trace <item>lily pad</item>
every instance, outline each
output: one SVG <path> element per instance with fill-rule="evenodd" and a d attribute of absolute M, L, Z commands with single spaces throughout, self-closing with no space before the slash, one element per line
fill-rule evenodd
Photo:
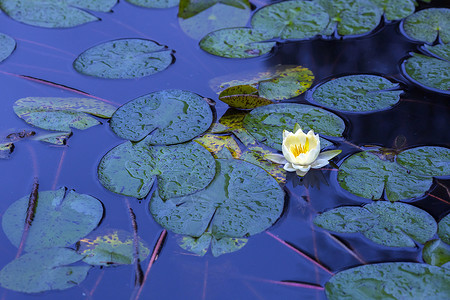
<path fill-rule="evenodd" d="M 275 47 L 276 42 L 267 41 L 267 37 L 256 30 L 250 28 L 240 27 L 233 28 L 225 28 L 214 31 L 206 35 L 199 43 L 201 49 L 211 54 L 227 58 L 250 58 L 260 56 L 269 52 Z"/>
<path fill-rule="evenodd" d="M 155 220 L 165 228 L 179 234 L 188 235 L 194 237 L 201 237 L 210 226 L 212 235 L 217 239 L 229 237 L 234 238 L 239 238 L 251 236 L 267 229 L 278 219 L 282 212 L 284 204 L 284 193 L 276 181 L 264 170 L 252 164 L 242 161 L 233 159 L 229 160 L 218 159 L 216 177 L 206 189 L 187 196 L 169 199 L 163 202 L 158 193 L 154 193 L 149 206 L 151 212 Z"/>
<path fill-rule="evenodd" d="M 221 92 L 219 96 L 219 99 L 227 104 L 231 107 L 239 109 L 252 109 L 256 107 L 272 104 L 273 102 L 265 98 L 258 95 L 258 90 L 252 86 L 246 85 L 239 85 L 237 86 L 233 86 Z"/>
<path fill-rule="evenodd" d="M 248 0 L 200 0 L 202 1 L 194 0 L 181 0 L 179 7 L 178 17 L 185 19 L 190 18 L 213 6 L 217 4 L 225 4 L 229 6 L 233 6 L 237 8 L 242 8 L 242 5 L 249 6 Z"/>
<path fill-rule="evenodd" d="M 409 16 L 414 13 L 415 9 L 415 5 L 414 0 L 369 0 L 372 2 L 384 11 L 385 18 L 389 21 L 400 20 Z"/>
<path fill-rule="evenodd" d="M 326 297 L 331 300 L 338 299 L 414 299 L 446 299 L 450 293 L 450 270 L 424 264 L 401 262 L 395 262 L 393 263 L 383 263 L 366 265 L 360 266 L 339 272 L 328 281 L 325 286 Z"/>
<path fill-rule="evenodd" d="M 424 51 L 429 53 L 443 60 L 450 61 L 450 43 L 448 44 L 439 44 L 432 46 L 428 45 L 424 45 L 422 48 Z"/>
<path fill-rule="evenodd" d="M 400 101 L 400 96 L 403 92 L 400 88 L 399 84 L 392 82 L 384 77 L 372 75 L 351 75 L 341 77 L 327 81 L 317 86 L 309 93 L 308 98 L 314 102 L 332 109 L 347 112 L 367 112 L 378 111 L 390 108 Z"/>
<path fill-rule="evenodd" d="M 437 229 L 437 225 L 433 217 L 423 210 L 408 204 L 397 202 L 393 203 L 385 201 L 378 201 L 361 207 L 357 206 L 345 206 L 336 208 L 323 213 L 317 216 L 314 221 L 316 225 L 325 229 L 342 233 L 352 233 L 361 232 L 368 238 L 376 243 L 391 247 L 416 247 L 414 240 L 423 244 L 434 236 Z"/>
<path fill-rule="evenodd" d="M 283 130 L 293 131 L 292 130 L 297 122 L 304 132 L 312 129 L 316 133 L 323 135 L 334 137 L 341 137 L 345 127 L 345 123 L 340 117 L 330 112 L 320 108 L 309 105 L 289 103 L 284 103 L 280 104 L 274 104 L 256 108 L 244 117 L 244 128 L 259 141 L 264 144 L 270 147 L 281 151 L 282 137 Z M 321 138 L 321 145 L 324 140 Z"/>
<path fill-rule="evenodd" d="M 329 21 L 329 17 L 326 11 L 318 4 L 308 1 L 296 0 L 294 1 L 286 1 L 277 3 L 263 7 L 254 13 L 251 20 L 251 24 L 254 29 L 259 31 L 269 38 L 294 39 L 309 39 L 321 33 L 326 27 Z"/>
<path fill-rule="evenodd" d="M 330 16 L 330 21 L 322 33 L 325 35 L 331 35 L 335 32 L 342 36 L 351 36 L 368 34 L 377 27 L 380 22 L 383 11 L 370 0 L 315 0 L 313 1 L 321 5 Z"/>
<path fill-rule="evenodd" d="M 449 214 L 442 218 L 438 224 L 438 235 L 442 241 L 443 241 L 448 244 L 450 244 L 450 214 Z"/>
<path fill-rule="evenodd" d="M 450 262 L 450 245 L 449 245 L 438 239 L 432 240 L 427 242 L 424 247 L 422 252 L 424 261 L 429 264 L 435 266 L 441 266 L 449 262 Z"/>
<path fill-rule="evenodd" d="M 15 40 L 7 35 L 0 33 L 0 62 L 1 62 L 11 55 L 13 51 L 14 51 L 16 47 L 16 43 Z"/>
<path fill-rule="evenodd" d="M 109 12 L 118 0 L 67 0 L 63 1 L 41 0 L 26 1 L 8 0 L 0 0 L 0 8 L 9 16 L 15 20 L 30 25 L 48 28 L 65 28 L 77 26 L 86 23 L 99 20 L 100 19 L 85 10 L 89 10 L 103 12 Z"/>
<path fill-rule="evenodd" d="M 141 199 L 145 197 L 157 178 L 159 193 L 164 199 L 177 196 L 181 196 L 193 193 L 207 186 L 213 178 L 215 173 L 215 164 L 212 155 L 202 146 L 194 142 L 169 146 L 151 146 L 145 140 L 135 144 L 128 141 L 110 150 L 102 159 L 98 167 L 98 177 L 103 186 L 113 192 Z"/>
<path fill-rule="evenodd" d="M 164 70 L 174 62 L 173 51 L 166 46 L 151 40 L 139 39 L 118 39 L 95 46 L 85 51 L 74 61 L 73 66 L 78 72 L 86 75 L 110 79 L 130 79 L 139 78 L 151 75 Z"/>
<path fill-rule="evenodd" d="M 190 140 L 204 132 L 209 128 L 212 122 L 212 112 L 210 107 L 202 97 L 192 92 L 180 90 L 164 90 L 151 93 L 135 99 L 121 106 L 113 115 L 110 124 L 111 128 L 119 137 L 133 141 L 139 141 L 148 136 L 147 141 L 152 144 L 175 144 L 185 142 Z"/>
<path fill-rule="evenodd" d="M 179 4 L 180 0 L 125 0 L 128 2 L 135 5 L 148 8 L 169 8 L 177 6 Z"/>
<path fill-rule="evenodd" d="M 408 17 L 402 22 L 402 31 L 406 37 L 416 41 L 424 42 L 430 44 L 434 43 L 438 37 L 444 43 L 450 43 L 450 9 L 444 8 L 430 8 L 419 11 Z"/>
<path fill-rule="evenodd" d="M 100 201 L 88 195 L 75 193 L 73 190 L 67 192 L 65 187 L 55 191 L 42 191 L 38 193 L 38 200 L 35 214 L 28 233 L 24 249 L 28 251 L 52 247 L 59 247 L 70 246 L 96 228 L 103 215 L 103 207 Z M 5 233 L 8 238 L 14 246 L 19 247 L 22 238 L 29 200 L 29 196 L 25 196 L 9 206 L 2 218 L 2 226 Z"/>
<path fill-rule="evenodd" d="M 133 234 L 122 230 L 108 230 L 101 232 L 96 232 L 80 240 L 77 244 L 77 252 L 84 257 L 83 261 L 91 265 L 112 266 L 123 264 L 133 264 L 135 250 Z M 142 262 L 149 255 L 150 251 L 145 242 L 140 238 L 138 239 L 139 247 L 139 258 Z"/>
<path fill-rule="evenodd" d="M 5 288 L 19 292 L 32 293 L 37 293 L 52 290 L 62 290 L 76 286 L 84 280 L 91 266 L 79 265 L 69 266 L 72 264 L 81 260 L 83 257 L 71 249 L 63 248 L 51 248 L 49 249 L 43 249 L 28 253 L 14 260 L 5 266 L 0 272 L 0 285 Z"/>
<path fill-rule="evenodd" d="M 117 108 L 98 100 L 87 98 L 70 98 L 48 97 L 28 97 L 17 100 L 13 107 L 15 113 L 26 122 L 32 125 L 43 129 L 50 130 L 70 132 L 71 128 L 80 129 L 86 129 L 101 123 L 90 115 L 97 116 L 103 118 L 110 118 Z"/>
<path fill-rule="evenodd" d="M 340 167 L 337 178 L 342 188 L 358 196 L 369 199 L 381 199 L 384 193 L 387 200 L 393 201 L 410 199 L 422 196 L 432 186 L 432 180 L 431 176 L 441 176 L 449 169 L 445 165 L 448 161 L 448 149 L 445 148 L 424 146 L 407 150 L 405 154 L 399 153 L 397 161 L 384 155 L 378 151 L 365 151 L 354 154 L 346 159 Z M 425 167 L 417 166 L 413 166 L 414 162 L 422 162 L 426 162 Z M 430 166 L 425 172 L 426 166 Z"/>

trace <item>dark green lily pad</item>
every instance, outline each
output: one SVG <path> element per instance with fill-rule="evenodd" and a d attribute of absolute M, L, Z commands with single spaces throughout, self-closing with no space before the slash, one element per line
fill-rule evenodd
<path fill-rule="evenodd" d="M 388 109 L 395 105 L 400 99 L 400 95 L 403 91 L 399 89 L 399 84 L 394 83 L 383 77 L 372 75 L 349 75 L 330 80 L 318 86 L 307 96 L 311 100 L 334 110 L 349 112 L 370 112 Z"/>
<path fill-rule="evenodd" d="M 24 249 L 28 251 L 52 247 L 59 247 L 70 246 L 96 228 L 103 215 L 103 207 L 100 201 L 95 198 L 85 194 L 79 194 L 71 190 L 67 192 L 65 187 L 55 191 L 43 191 L 38 193 L 38 201 L 34 218 L 28 233 Z M 14 246 L 19 247 L 21 241 L 24 228 L 27 211 L 29 196 L 25 196 L 20 199 L 9 206 L 5 212 L 2 219 L 2 226 L 5 233 L 8 238 Z"/>
<path fill-rule="evenodd" d="M 448 149 L 439 147 L 432 147 L 426 146 L 407 150 L 397 156 L 397 161 L 389 157 L 378 151 L 365 151 L 357 153 L 347 158 L 340 167 L 338 174 L 338 180 L 341 186 L 348 191 L 360 197 L 371 199 L 381 199 L 385 193 L 386 200 L 394 201 L 420 197 L 432 186 L 432 180 L 431 176 L 441 176 L 448 171 Z M 414 165 L 414 162 L 426 162 L 424 167 Z"/>
<path fill-rule="evenodd" d="M 307 1 L 296 0 L 277 3 L 263 7 L 254 13 L 251 20 L 251 24 L 254 29 L 259 31 L 269 38 L 294 39 L 309 39 L 321 33 L 326 27 L 329 21 L 329 17 L 326 11 L 319 5 L 313 2 Z"/>
<path fill-rule="evenodd" d="M 5 288 L 19 292 L 32 293 L 37 293 L 52 290 L 62 290 L 76 286 L 84 280 L 88 272 L 91 267 L 86 265 L 80 265 L 68 266 L 79 261 L 84 257 L 70 249 L 64 248 L 50 248 L 48 249 L 43 249 L 28 253 L 14 260 L 5 266 L 0 272 L 0 285 Z"/>
<path fill-rule="evenodd" d="M 106 230 L 108 231 L 96 232 L 80 240 L 77 244 L 77 252 L 84 257 L 83 261 L 91 265 L 112 266 L 123 264 L 132 264 L 134 260 L 134 255 L 135 251 L 133 234 L 122 230 Z M 142 239 L 138 238 L 139 248 L 139 259 L 142 261 L 147 258 L 150 252 L 149 248 Z"/>
<path fill-rule="evenodd" d="M 16 47 L 16 43 L 15 40 L 7 35 L 0 33 L 0 62 L 1 62 L 11 55 L 13 51 L 14 51 Z"/>
<path fill-rule="evenodd" d="M 444 8 L 429 8 L 417 12 L 405 19 L 402 24 L 403 32 L 405 36 L 413 40 L 423 42 L 430 44 L 434 43 L 438 37 L 444 43 L 450 43 L 450 9 Z"/>
<path fill-rule="evenodd" d="M 195 39 L 200 39 L 210 32 L 224 28 L 237 27 L 241 27 L 246 25 L 251 13 L 250 5 L 248 0 L 224 0 L 198 1 L 182 0 L 181 3 L 185 3 L 184 8 L 180 5 L 178 22 L 182 30 L 189 36 Z M 190 16 L 185 19 L 184 15 Z"/>
<path fill-rule="evenodd" d="M 430 54 L 435 56 L 443 60 L 450 61 L 450 43 L 448 44 L 440 44 L 432 46 L 428 45 L 425 44 L 422 49 L 426 52 L 430 53 Z"/>
<path fill-rule="evenodd" d="M 317 216 L 314 221 L 316 225 L 325 229 L 342 233 L 352 233 L 361 232 L 368 238 L 376 243 L 391 247 L 416 247 L 414 240 L 423 244 L 434 236 L 437 229 L 437 225 L 433 217 L 423 210 L 408 204 L 397 202 L 393 203 L 385 201 L 378 201 L 361 207 L 357 206 L 345 206 L 336 208 L 323 213 Z"/>
<path fill-rule="evenodd" d="M 180 0 L 125 0 L 128 2 L 135 5 L 148 8 L 168 8 L 177 6 L 179 4 Z"/>
<path fill-rule="evenodd" d="M 325 290 L 327 298 L 331 300 L 356 299 L 434 299 L 432 300 L 446 299 L 450 293 L 450 270 L 424 264 L 401 262 L 384 263 L 365 265 L 342 271 L 333 276 L 325 285 Z"/>
<path fill-rule="evenodd" d="M 227 104 L 231 107 L 241 109 L 252 109 L 261 106 L 272 104 L 273 102 L 265 98 L 258 95 L 258 90 L 252 86 L 246 85 L 239 85 L 237 86 L 233 86 L 221 92 L 219 96 L 219 99 Z"/>
<path fill-rule="evenodd" d="M 229 58 L 250 58 L 260 56 L 271 51 L 276 44 L 275 42 L 266 41 L 267 37 L 256 30 L 250 28 L 240 27 L 234 28 L 225 28 L 214 31 L 205 36 L 199 43 L 201 49 L 211 54 L 218 56 Z"/>
<path fill-rule="evenodd" d="M 144 198 L 149 192 L 157 177 L 159 193 L 164 199 L 177 196 L 181 196 L 193 193 L 207 186 L 213 178 L 215 173 L 215 165 L 213 157 L 205 148 L 194 142 L 169 146 L 151 146 L 145 140 L 135 144 L 128 141 L 119 145 L 108 152 L 101 160 L 98 169 L 98 177 L 103 186 L 113 192 L 138 198 Z"/>
<path fill-rule="evenodd" d="M 400 20 L 409 16 L 414 13 L 415 9 L 415 5 L 414 0 L 369 0 L 372 2 L 384 11 L 385 18 L 389 21 Z"/>
<path fill-rule="evenodd" d="M 151 40 L 139 39 L 118 39 L 95 46 L 85 51 L 74 61 L 73 66 L 78 72 L 86 75 L 110 79 L 130 79 L 139 78 L 151 75 L 164 70 L 174 62 L 173 51 L 166 46 Z"/>
<path fill-rule="evenodd" d="M 424 261 L 429 264 L 435 266 L 441 266 L 449 262 L 450 262 L 450 245 L 449 245 L 438 239 L 432 240 L 427 242 L 424 247 L 422 252 Z"/>
<path fill-rule="evenodd" d="M 80 129 L 86 129 L 101 123 L 90 115 L 97 116 L 103 118 L 110 118 L 117 108 L 113 106 L 98 100 L 87 98 L 70 98 L 48 97 L 28 97 L 17 100 L 13 107 L 15 113 L 26 122 L 32 125 L 43 129 L 50 130 L 70 132 L 71 128 Z"/>
<path fill-rule="evenodd" d="M 369 33 L 377 27 L 380 22 L 383 11 L 372 2 L 369 0 L 314 0 L 314 2 L 320 4 L 330 16 L 330 20 L 326 28 L 322 33 L 325 35 L 332 35 L 336 30 L 339 35 L 344 36 L 364 35 Z"/>
<path fill-rule="evenodd" d="M 177 241 L 181 248 L 200 256 L 204 256 L 207 252 L 208 249 L 211 245 L 211 252 L 215 258 L 221 255 L 237 251 L 246 245 L 248 239 L 244 238 L 232 238 L 224 237 L 218 240 L 212 235 L 209 230 L 199 237 L 184 236 Z"/>
<path fill-rule="evenodd" d="M 192 139 L 207 130 L 210 126 L 212 122 L 212 113 L 211 109 L 207 103 L 202 97 L 192 92 L 180 90 L 164 90 L 148 94 L 130 101 L 119 108 L 112 117 L 110 124 L 111 128 L 119 137 L 133 141 L 139 141 L 148 136 L 147 142 L 154 144 L 172 144 L 181 143 Z"/>
<path fill-rule="evenodd" d="M 158 193 L 154 193 L 149 206 L 151 212 L 155 220 L 165 228 L 179 234 L 188 235 L 194 237 L 201 237 L 210 226 L 212 235 L 217 239 L 228 237 L 235 238 L 247 237 L 258 233 L 267 229 L 278 219 L 282 212 L 284 203 L 284 193 L 276 181 L 264 170 L 252 164 L 239 160 L 230 160 L 218 159 L 216 177 L 206 189 L 187 196 L 169 199 L 163 202 Z"/>
<path fill-rule="evenodd" d="M 9 16 L 17 21 L 30 25 L 49 28 L 65 28 L 77 26 L 86 23 L 99 20 L 100 19 L 85 10 L 105 12 L 109 12 L 118 0 L 87 0 L 83 1 L 79 0 L 52 1 L 46 0 L 20 1 L 14 0 L 0 0 L 0 8 Z"/>
<path fill-rule="evenodd" d="M 450 214 L 449 214 L 442 218 L 438 224 L 438 235 L 442 241 L 443 241 L 448 244 L 450 244 Z"/>
<path fill-rule="evenodd" d="M 309 105 L 289 103 L 284 103 L 280 104 L 274 104 L 256 108 L 244 117 L 244 128 L 259 141 L 270 147 L 281 151 L 282 137 L 283 130 L 292 131 L 297 122 L 304 132 L 312 129 L 316 133 L 323 135 L 334 137 L 341 137 L 345 127 L 345 123 L 340 117 L 330 112 L 320 108 Z M 325 140 L 321 139 L 321 144 Z"/>

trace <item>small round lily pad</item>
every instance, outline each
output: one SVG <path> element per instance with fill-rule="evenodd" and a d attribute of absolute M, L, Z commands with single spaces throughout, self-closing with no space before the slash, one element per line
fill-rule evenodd
<path fill-rule="evenodd" d="M 11 55 L 11 53 L 15 50 L 16 46 L 16 43 L 14 39 L 7 35 L 0 33 L 0 62 L 1 62 Z"/>

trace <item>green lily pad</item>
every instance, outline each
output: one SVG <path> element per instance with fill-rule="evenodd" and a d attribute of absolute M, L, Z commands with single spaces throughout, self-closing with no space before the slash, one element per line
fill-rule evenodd
<path fill-rule="evenodd" d="M 364 35 L 369 33 L 377 27 L 380 22 L 383 11 L 370 0 L 315 0 L 313 1 L 321 5 L 330 16 L 330 21 L 321 34 L 332 35 L 336 30 L 339 35 L 344 36 Z"/>
<path fill-rule="evenodd" d="M 414 0 L 369 0 L 372 2 L 384 11 L 385 18 L 389 21 L 400 20 L 409 16 L 414 13 L 415 9 L 415 5 Z"/>
<path fill-rule="evenodd" d="M 450 214 L 449 214 L 442 218 L 438 224 L 438 235 L 442 241 L 443 241 L 448 244 L 450 244 Z"/>
<path fill-rule="evenodd" d="M 83 52 L 73 63 L 74 70 L 86 75 L 110 79 L 130 79 L 139 78 L 151 75 L 164 70 L 174 62 L 173 51 L 166 46 L 151 40 L 139 39 L 119 39 L 97 45 Z"/>
<path fill-rule="evenodd" d="M 412 148 L 399 154 L 396 161 L 377 151 L 365 151 L 354 154 L 346 159 L 340 167 L 338 174 L 338 181 L 342 188 L 360 197 L 371 199 L 381 199 L 384 193 L 387 200 L 393 201 L 410 199 L 422 196 L 432 186 L 432 180 L 431 176 L 441 176 L 448 171 L 448 167 L 444 165 L 448 163 L 448 148 L 432 147 L 425 146 L 425 147 Z M 414 165 L 414 162 L 420 163 L 427 162 L 423 167 Z"/>
<path fill-rule="evenodd" d="M 264 170 L 252 164 L 239 160 L 230 160 L 218 159 L 216 177 L 206 189 L 187 196 L 169 199 L 163 202 L 158 193 L 154 193 L 149 205 L 150 210 L 155 220 L 165 228 L 179 234 L 188 235 L 194 237 L 201 237 L 210 226 L 212 235 L 217 239 L 229 237 L 234 238 L 239 238 L 251 236 L 267 229 L 278 219 L 282 212 L 284 204 L 284 193 L 276 181 Z"/>
<path fill-rule="evenodd" d="M 98 177 L 103 186 L 113 192 L 141 199 L 148 194 L 157 177 L 159 193 L 164 199 L 177 196 L 181 196 L 193 193 L 207 186 L 213 178 L 215 173 L 215 164 L 212 155 L 202 146 L 194 142 L 169 146 L 151 146 L 144 140 L 135 144 L 128 141 L 110 150 L 102 159 L 98 167 Z"/>
<path fill-rule="evenodd" d="M 17 21 L 30 25 L 48 28 L 65 28 L 77 26 L 86 23 L 99 20 L 100 19 L 85 10 L 89 10 L 103 12 L 109 12 L 118 0 L 68 0 L 62 1 L 40 0 L 27 1 L 7 0 L 0 0 L 0 8 L 10 17 Z"/>
<path fill-rule="evenodd" d="M 448 44 L 440 44 L 432 46 L 428 45 L 425 44 L 422 49 L 426 52 L 430 53 L 430 54 L 435 56 L 443 60 L 450 61 L 450 43 Z"/>
<path fill-rule="evenodd" d="M 180 90 L 163 90 L 139 97 L 121 106 L 113 115 L 110 124 L 111 128 L 119 137 L 133 141 L 139 141 L 148 136 L 147 142 L 154 144 L 173 144 L 185 142 L 190 140 L 204 132 L 209 128 L 212 122 L 212 113 L 211 109 L 207 103 L 202 97 L 192 92 Z"/>
<path fill-rule="evenodd" d="M 227 58 L 250 58 L 260 56 L 271 51 L 276 44 L 275 42 L 266 41 L 267 37 L 259 32 L 250 28 L 240 27 L 234 28 L 225 28 L 214 31 L 206 35 L 199 43 L 201 49 L 211 54 Z"/>
<path fill-rule="evenodd" d="M 429 264 L 435 266 L 441 266 L 446 263 L 450 262 L 450 245 L 449 245 L 438 239 L 432 240 L 427 242 L 424 247 L 422 252 L 424 261 Z"/>
<path fill-rule="evenodd" d="M 195 39 L 200 39 L 210 32 L 224 28 L 239 27 L 245 26 L 247 23 L 251 13 L 250 5 L 248 0 L 224 0 L 200 1 L 182 0 L 181 3 L 185 3 L 184 8 L 180 5 L 178 22 L 182 30 L 189 36 Z M 187 15 L 190 17 L 182 17 Z"/>
<path fill-rule="evenodd" d="M 237 86 L 233 86 L 221 92 L 219 96 L 219 99 L 227 104 L 231 107 L 241 109 L 252 109 L 261 106 L 272 104 L 273 102 L 265 98 L 258 95 L 258 90 L 252 86 L 246 85 L 239 85 Z"/>
<path fill-rule="evenodd" d="M 325 290 L 327 298 L 331 300 L 356 299 L 431 299 L 435 300 L 442 299 L 446 299 L 450 293 L 450 270 L 424 264 L 401 262 L 396 262 L 392 263 L 383 263 L 364 265 L 342 271 L 333 276 L 325 285 Z"/>
<path fill-rule="evenodd" d="M 16 47 L 16 43 L 15 40 L 7 35 L 0 33 L 0 62 L 1 62 L 11 55 L 13 51 L 14 51 Z"/>
<path fill-rule="evenodd" d="M 309 100 L 332 109 L 347 112 L 367 112 L 378 111 L 390 108 L 400 101 L 400 96 L 403 92 L 398 84 L 380 76 L 370 75 L 349 75 L 330 80 L 316 87 L 309 95 Z"/>
<path fill-rule="evenodd" d="M 450 43 L 450 9 L 444 8 L 430 8 L 419 11 L 408 17 L 402 22 L 402 31 L 406 37 L 416 41 L 424 42 L 430 44 L 434 43 L 438 37 L 444 43 Z"/>
<path fill-rule="evenodd" d="M 259 31 L 269 38 L 294 39 L 309 39 L 321 33 L 326 27 L 329 21 L 329 17 L 326 11 L 319 5 L 313 2 L 307 1 L 296 0 L 277 3 L 263 7 L 254 13 L 251 20 L 251 24 L 254 29 Z"/>
<path fill-rule="evenodd" d="M 423 244 L 434 236 L 437 229 L 437 225 L 433 217 L 423 210 L 408 204 L 397 202 L 393 203 L 385 201 L 379 201 L 362 206 L 345 206 L 336 208 L 323 213 L 317 216 L 314 221 L 316 225 L 325 229 L 342 233 L 352 233 L 361 232 L 368 238 L 376 243 L 391 247 L 416 247 L 414 240 Z"/>
<path fill-rule="evenodd" d="M 28 97 L 17 100 L 13 107 L 14 111 L 18 117 L 22 118 L 26 122 L 32 125 L 43 129 L 50 130 L 70 132 L 71 128 L 80 129 L 86 129 L 101 123 L 90 115 L 97 116 L 103 118 L 110 118 L 117 108 L 98 100 L 87 98 L 70 98 L 48 97 Z"/>
<path fill-rule="evenodd" d="M 83 257 L 71 249 L 63 248 L 50 248 L 48 249 L 43 249 L 28 253 L 14 260 L 5 266 L 0 272 L 0 285 L 5 288 L 19 292 L 32 293 L 37 293 L 52 290 L 61 290 L 77 286 L 84 280 L 91 266 L 79 265 L 69 266 L 72 264 L 81 260 Z"/>
<path fill-rule="evenodd" d="M 120 264 L 132 264 L 134 260 L 134 255 L 135 251 L 133 234 L 122 230 L 109 230 L 101 232 L 96 232 L 80 240 L 77 244 L 77 252 L 84 257 L 83 261 L 90 265 L 113 266 Z M 139 248 L 139 259 L 142 261 L 147 258 L 150 252 L 149 248 L 142 239 L 138 238 Z"/>
<path fill-rule="evenodd" d="M 284 103 L 280 104 L 274 104 L 256 108 L 244 117 L 244 128 L 259 141 L 270 147 L 281 151 L 282 137 L 283 130 L 292 131 L 296 122 L 300 125 L 303 131 L 307 131 L 311 129 L 316 133 L 323 135 L 334 137 L 341 137 L 345 127 L 345 123 L 340 117 L 330 112 L 320 108 L 309 105 L 289 103 Z"/>
<path fill-rule="evenodd" d="M 177 6 L 179 4 L 180 0 L 125 0 L 128 2 L 135 5 L 148 8 L 169 8 Z"/>
<path fill-rule="evenodd" d="M 71 190 L 67 192 L 65 187 L 55 191 L 42 191 L 38 193 L 38 200 L 35 214 L 28 233 L 24 249 L 28 251 L 52 247 L 59 247 L 70 246 L 96 228 L 103 215 L 103 206 L 97 199 L 85 194 L 79 194 Z M 8 238 L 14 246 L 19 247 L 22 238 L 29 200 L 29 196 L 26 196 L 11 204 L 4 214 L 2 220 L 2 226 L 5 233 Z"/>

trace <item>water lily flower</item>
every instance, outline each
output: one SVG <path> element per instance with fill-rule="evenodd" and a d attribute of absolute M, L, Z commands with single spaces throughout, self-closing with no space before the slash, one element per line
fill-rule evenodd
<path fill-rule="evenodd" d="M 314 130 L 310 130 L 306 135 L 302 130 L 297 123 L 294 128 L 295 134 L 286 130 L 283 131 L 282 151 L 283 155 L 274 153 L 265 155 L 265 158 L 273 162 L 280 164 L 284 164 L 283 168 L 287 171 L 291 172 L 295 171 L 297 175 L 304 176 L 311 168 L 316 169 L 320 168 L 328 164 L 329 160 L 341 153 L 341 150 L 333 150 L 320 152 L 320 140 L 318 134 L 314 134 Z"/>

